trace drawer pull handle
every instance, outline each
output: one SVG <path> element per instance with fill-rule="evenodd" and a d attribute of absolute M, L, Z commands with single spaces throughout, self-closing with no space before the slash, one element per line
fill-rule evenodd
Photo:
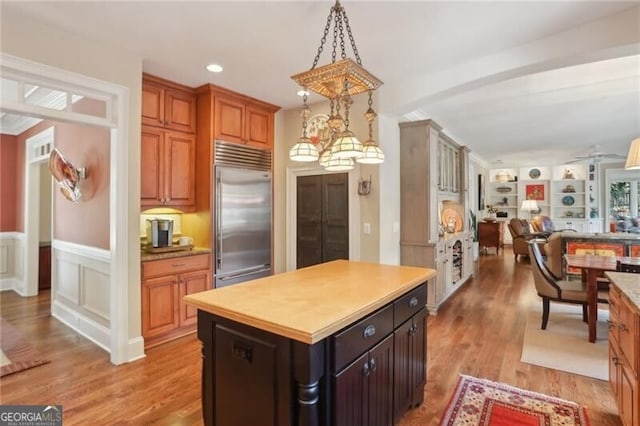
<path fill-rule="evenodd" d="M 417 297 L 412 297 L 409 302 L 409 306 L 412 307 L 416 307 L 418 305 L 418 301 Z"/>
<path fill-rule="evenodd" d="M 176 264 L 172 264 L 173 267 L 182 267 L 187 265 L 184 263 L 178 263 Z"/>
<path fill-rule="evenodd" d="M 367 326 L 364 331 L 363 333 L 363 337 L 365 338 L 372 337 L 374 334 L 375 336 L 376 330 L 375 325 L 371 324 L 372 325 Z"/>
<path fill-rule="evenodd" d="M 251 346 L 246 344 L 242 342 L 234 342 L 232 349 L 232 356 L 238 359 L 244 360 L 251 364 L 252 363 L 253 351 Z"/>

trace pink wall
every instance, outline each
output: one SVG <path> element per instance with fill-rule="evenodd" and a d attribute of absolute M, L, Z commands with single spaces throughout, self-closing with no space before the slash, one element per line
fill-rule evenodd
<path fill-rule="evenodd" d="M 83 125 L 48 121 L 44 121 L 18 135 L 18 156 L 18 174 L 24 176 L 24 146 L 26 139 L 53 125 L 55 137 L 55 147 L 61 151 L 64 157 L 76 167 L 88 167 L 88 178 L 80 182 L 82 197 L 76 204 L 65 199 L 56 184 L 53 200 L 53 238 L 56 239 L 109 250 L 110 220 L 109 186 L 110 172 L 110 131 L 106 129 Z M 82 110 L 93 115 L 101 115 L 99 111 L 104 109 L 104 105 L 85 99 L 74 105 L 74 111 Z M 18 229 L 23 230 L 23 209 L 21 203 L 16 210 Z M 18 175 L 19 186 L 19 194 L 23 194 L 24 178 Z"/>
<path fill-rule="evenodd" d="M 16 214 L 16 205 L 18 188 L 16 184 L 17 174 L 16 162 L 17 148 L 17 140 L 16 136 L 0 134 L 0 232 L 8 232 L 17 231 Z"/>

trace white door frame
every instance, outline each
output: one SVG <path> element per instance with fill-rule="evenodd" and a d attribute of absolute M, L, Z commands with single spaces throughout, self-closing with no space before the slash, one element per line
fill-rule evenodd
<path fill-rule="evenodd" d="M 24 206 L 24 228 L 25 242 L 23 248 L 23 275 L 22 288 L 17 292 L 24 296 L 34 296 L 38 294 L 39 249 L 40 209 L 40 165 L 47 160 L 54 145 L 55 134 L 53 125 L 26 140 L 25 155 Z M 51 191 L 51 187 L 47 189 Z"/>
<path fill-rule="evenodd" d="M 286 242 L 286 271 L 296 270 L 297 258 L 297 176 L 321 175 L 337 173 L 345 173 L 343 172 L 331 172 L 317 166 L 310 166 L 298 168 L 287 167 L 286 172 Z M 349 225 L 349 256 L 350 260 L 360 260 L 360 204 L 359 197 L 357 193 L 359 170 L 355 168 L 348 172 Z"/>
<path fill-rule="evenodd" d="M 60 90 L 71 92 L 102 100 L 107 104 L 106 117 L 95 117 L 81 114 L 68 110 L 60 111 L 38 106 L 25 104 L 23 100 L 1 102 L 0 111 L 40 118 L 90 125 L 110 129 L 110 245 L 110 355 L 112 364 L 120 364 L 144 355 L 129 352 L 128 289 L 129 285 L 127 273 L 129 252 L 128 247 L 128 167 L 129 89 L 123 86 L 5 54 L 0 52 L 0 69 L 3 77 Z"/>

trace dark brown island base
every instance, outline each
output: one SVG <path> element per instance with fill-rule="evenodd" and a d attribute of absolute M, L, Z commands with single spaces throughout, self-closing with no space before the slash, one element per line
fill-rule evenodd
<path fill-rule="evenodd" d="M 426 303 L 427 281 L 437 273 L 432 269 L 385 265 L 339 260 L 240 284 L 185 296 L 185 302 L 198 308 L 198 336 L 203 345 L 202 400 L 204 423 L 208 426 L 331 426 L 390 425 L 397 423 L 407 410 L 422 403 L 426 378 Z"/>

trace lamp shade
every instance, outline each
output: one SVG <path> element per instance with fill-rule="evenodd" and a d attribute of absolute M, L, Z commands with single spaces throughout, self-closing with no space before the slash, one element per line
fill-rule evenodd
<path fill-rule="evenodd" d="M 347 130 L 343 131 L 336 141 L 331 150 L 331 156 L 339 158 L 351 158 L 358 157 L 362 155 L 363 148 L 362 144 L 355 136 L 351 131 Z"/>
<path fill-rule="evenodd" d="M 298 141 L 290 150 L 289 155 L 290 159 L 294 161 L 305 162 L 310 162 L 318 160 L 319 154 L 317 149 L 310 139 L 303 137 L 298 140 Z"/>
<path fill-rule="evenodd" d="M 521 210 L 532 212 L 530 211 L 537 211 L 539 208 L 536 200 L 532 200 L 528 199 L 523 201 L 521 206 Z"/>
<path fill-rule="evenodd" d="M 353 169 L 354 165 L 353 159 L 349 158 L 338 158 L 332 155 L 327 161 L 327 165 L 325 166 L 325 170 L 330 171 L 347 171 Z"/>
<path fill-rule="evenodd" d="M 385 155 L 382 151 L 373 140 L 369 140 L 364 142 L 362 153 L 360 157 L 356 158 L 356 162 L 363 164 L 379 164 L 384 162 Z"/>
<path fill-rule="evenodd" d="M 629 170 L 633 170 L 640 169 L 640 138 L 635 138 L 631 143 L 625 165 L 625 169 Z"/>

